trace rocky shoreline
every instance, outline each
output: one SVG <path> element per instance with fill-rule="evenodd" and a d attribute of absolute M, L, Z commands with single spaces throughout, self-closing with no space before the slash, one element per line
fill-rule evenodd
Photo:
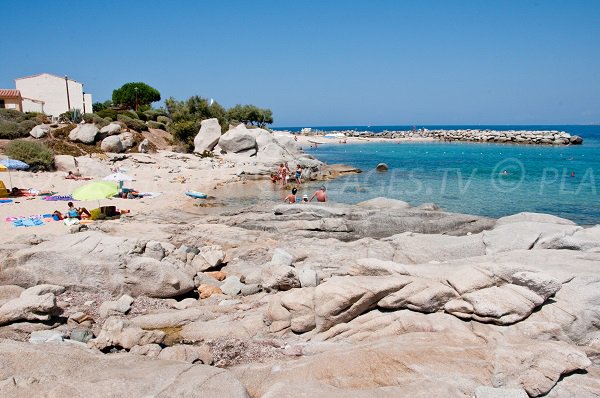
<path fill-rule="evenodd" d="M 119 220 L 102 221 L 51 231 L 41 229 L 0 238 L 0 395 L 14 397 L 57 396 L 90 397 L 120 396 L 141 397 L 373 397 L 599 397 L 600 385 L 600 277 L 600 226 L 584 228 L 566 219 L 544 214 L 522 213 L 498 219 L 446 212 L 431 203 L 415 207 L 399 200 L 377 198 L 354 205 L 327 203 L 286 205 L 264 200 L 249 206 L 202 207 L 184 195 L 186 184 L 204 184 L 217 199 L 226 185 L 241 184 L 252 177 L 263 178 L 281 161 L 304 164 L 310 178 L 330 178 L 349 169 L 329 167 L 302 152 L 293 138 L 273 136 L 264 130 L 236 127 L 221 141 L 210 139 L 215 157 L 170 153 L 114 155 L 107 160 L 77 157 L 82 173 L 101 176 L 113 166 L 123 166 L 138 178 L 163 189 L 165 200 L 143 202 Z M 130 206 L 126 199 L 114 199 L 119 206 Z M 205 142 L 195 142 L 203 154 Z M 64 156 L 65 168 L 74 161 Z"/>
<path fill-rule="evenodd" d="M 432 130 L 426 129 L 419 129 L 412 131 L 385 131 L 378 133 L 363 131 L 346 130 L 322 132 L 316 131 L 308 133 L 302 133 L 318 136 L 322 136 L 328 134 L 342 134 L 346 137 L 371 138 L 406 139 L 424 139 L 428 138 L 441 141 L 450 142 L 456 141 L 490 143 L 495 143 L 533 145 L 579 145 L 583 143 L 583 139 L 579 136 L 556 130 L 499 130 L 459 129 L 455 130 L 437 129 Z"/>

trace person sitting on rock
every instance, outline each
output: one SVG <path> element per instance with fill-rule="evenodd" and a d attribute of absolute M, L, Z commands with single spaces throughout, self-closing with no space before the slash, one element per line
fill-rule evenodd
<path fill-rule="evenodd" d="M 310 199 L 310 203 L 316 197 L 318 202 L 326 202 L 328 198 L 327 199 L 326 188 L 325 186 L 321 186 L 320 189 L 315 192 Z"/>
<path fill-rule="evenodd" d="M 293 188 L 291 192 L 291 194 L 287 195 L 285 199 L 284 200 L 285 203 L 287 203 L 291 204 L 296 203 L 296 197 L 297 189 L 295 188 Z"/>

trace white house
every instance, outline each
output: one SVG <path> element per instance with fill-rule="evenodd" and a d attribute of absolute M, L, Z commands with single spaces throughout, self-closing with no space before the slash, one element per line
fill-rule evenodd
<path fill-rule="evenodd" d="M 23 100 L 22 104 L 23 112 L 42 112 L 50 116 L 57 116 L 69 110 L 78 109 L 83 113 L 92 113 L 92 95 L 84 92 L 82 83 L 70 79 L 66 76 L 62 77 L 46 73 L 39 74 L 15 79 L 16 88 L 20 93 Z"/>

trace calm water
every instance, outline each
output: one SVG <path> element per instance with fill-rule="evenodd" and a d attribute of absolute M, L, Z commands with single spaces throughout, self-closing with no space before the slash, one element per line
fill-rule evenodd
<path fill-rule="evenodd" d="M 326 183 L 331 200 L 341 202 L 354 203 L 381 196 L 400 199 L 415 205 L 431 201 L 450 211 L 498 217 L 524 211 L 549 213 L 570 219 L 584 225 L 600 223 L 600 126 L 424 126 L 428 128 L 472 128 L 546 130 L 559 130 L 582 136 L 584 140 L 584 145 L 558 147 L 463 143 L 375 143 L 338 145 L 323 145 L 308 151 L 324 162 L 348 164 L 362 169 L 364 173 L 345 177 Z M 412 126 L 337 126 L 319 129 L 326 130 L 354 129 L 358 131 L 410 130 Z M 378 173 L 373 170 L 379 162 L 386 162 L 391 169 L 386 173 Z"/>

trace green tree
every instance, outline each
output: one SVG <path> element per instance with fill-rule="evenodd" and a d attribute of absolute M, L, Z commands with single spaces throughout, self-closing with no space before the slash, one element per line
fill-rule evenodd
<path fill-rule="evenodd" d="M 161 99 L 160 92 L 154 88 L 142 82 L 131 82 L 125 84 L 120 88 L 113 91 L 112 98 L 112 103 L 122 106 L 134 109 L 136 105 L 139 107 L 146 107 L 152 103 Z"/>
<path fill-rule="evenodd" d="M 92 109 L 94 113 L 99 112 L 103 110 L 107 109 L 113 106 L 113 104 L 111 100 L 107 100 L 103 102 L 97 102 L 93 103 L 92 108 Z"/>
<path fill-rule="evenodd" d="M 228 110 L 227 115 L 229 120 L 251 125 L 255 125 L 261 128 L 268 124 L 272 124 L 273 122 L 272 110 L 264 108 L 259 108 L 253 105 L 240 105 L 238 104 Z"/>

